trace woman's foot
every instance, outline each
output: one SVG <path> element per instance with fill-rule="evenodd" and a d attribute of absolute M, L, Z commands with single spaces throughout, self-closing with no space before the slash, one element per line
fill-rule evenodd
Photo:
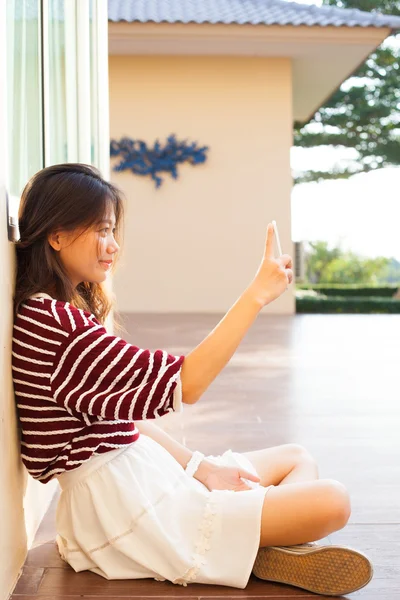
<path fill-rule="evenodd" d="M 373 576 L 373 567 L 368 558 L 360 552 L 347 547 L 331 545 L 325 546 L 312 543 L 285 547 L 267 547 L 259 549 L 253 569 L 253 574 L 262 579 L 292 585 L 322 595 L 341 596 L 355 591 L 367 585 Z"/>

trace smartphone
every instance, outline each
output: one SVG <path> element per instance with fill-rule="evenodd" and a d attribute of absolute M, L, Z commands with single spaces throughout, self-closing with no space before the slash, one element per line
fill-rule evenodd
<path fill-rule="evenodd" d="M 274 228 L 274 232 L 277 245 L 279 254 L 279 256 L 282 256 L 283 253 L 282 252 L 279 235 L 277 225 L 275 219 L 274 221 L 273 219 L 272 224 Z"/>

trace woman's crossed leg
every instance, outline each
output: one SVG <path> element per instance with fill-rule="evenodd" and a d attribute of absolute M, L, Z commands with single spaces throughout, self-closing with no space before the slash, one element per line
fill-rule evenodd
<path fill-rule="evenodd" d="M 254 466 L 264 487 L 275 486 L 266 494 L 262 515 L 260 546 L 293 545 L 317 540 L 345 526 L 350 516 L 350 499 L 345 487 L 339 482 L 331 480 L 318 480 L 318 468 L 316 462 L 307 450 L 297 444 L 287 444 L 281 446 L 250 452 L 244 454 Z"/>
<path fill-rule="evenodd" d="M 262 510 L 260 534 L 260 547 L 253 571 L 259 578 L 294 585 L 317 593 L 331 595 L 342 595 L 359 589 L 370 581 L 373 572 L 371 562 L 361 553 L 349 548 L 338 546 L 319 546 L 306 543 L 320 539 L 344 527 L 348 521 L 351 512 L 349 495 L 345 487 L 339 482 L 328 479 L 319 480 L 316 462 L 306 450 L 299 445 L 289 444 L 244 454 L 258 471 L 263 487 L 273 486 L 265 496 Z"/>

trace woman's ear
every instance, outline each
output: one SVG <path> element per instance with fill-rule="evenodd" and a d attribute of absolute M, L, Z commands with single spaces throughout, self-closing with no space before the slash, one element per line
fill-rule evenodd
<path fill-rule="evenodd" d="M 47 238 L 50 245 L 55 251 L 60 251 L 61 249 L 61 237 L 60 233 L 56 231 L 56 232 L 49 233 Z"/>

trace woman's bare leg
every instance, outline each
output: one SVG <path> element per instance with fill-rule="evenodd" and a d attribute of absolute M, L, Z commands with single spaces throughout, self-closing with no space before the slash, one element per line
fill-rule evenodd
<path fill-rule="evenodd" d="M 291 444 L 248 453 L 246 455 L 258 472 L 263 486 L 271 486 L 264 498 L 261 521 L 260 546 L 252 572 L 261 579 L 289 584 L 320 594 L 341 596 L 359 589 L 369 582 L 373 573 L 373 568 L 368 558 L 361 553 L 345 547 L 334 545 L 300 546 L 306 543 L 321 539 L 345 526 L 350 516 L 350 502 L 348 493 L 343 485 L 333 480 L 319 480 L 317 465 L 309 453 L 300 446 Z"/>
<path fill-rule="evenodd" d="M 260 547 L 273 546 L 289 546 L 318 540 L 344 527 L 349 519 L 351 509 L 349 496 L 344 486 L 335 480 L 319 480 L 310 482 L 294 483 L 290 485 L 273 486 L 267 493 L 263 504 L 261 524 Z"/>
<path fill-rule="evenodd" d="M 301 446 L 296 444 L 286 444 L 280 446 L 249 452 L 243 453 L 252 463 L 261 479 L 261 485 L 266 487 L 270 485 L 278 485 L 310 481 L 314 481 L 318 479 L 318 468 L 316 463 L 310 453 Z"/>
<path fill-rule="evenodd" d="M 345 526 L 350 515 L 350 503 L 348 493 L 343 485 L 333 480 L 318 480 L 318 468 L 316 462 L 307 450 L 296 444 L 286 444 L 280 446 L 244 453 L 256 469 L 264 487 L 273 486 L 265 497 L 262 515 L 260 546 L 288 546 L 318 540 Z"/>
<path fill-rule="evenodd" d="M 341 596 L 355 591 L 367 585 L 373 574 L 372 564 L 366 556 L 353 549 L 335 545 L 305 546 L 301 544 L 319 539 L 345 526 L 350 514 L 350 504 L 348 494 L 343 485 L 333 480 L 320 480 L 287 485 L 271 486 L 264 499 L 262 512 L 260 546 L 252 571 L 258 578 L 293 585 L 318 594 Z"/>

